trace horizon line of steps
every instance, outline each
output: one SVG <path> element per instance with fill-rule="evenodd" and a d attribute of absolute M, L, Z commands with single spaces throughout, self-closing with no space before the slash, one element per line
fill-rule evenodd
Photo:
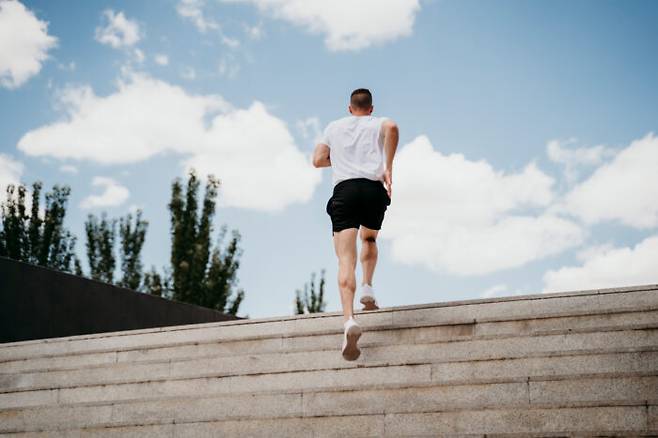
<path fill-rule="evenodd" d="M 89 437 L 334 436 L 658 436 L 658 284 L 634 287 L 489 298 L 392 307 L 354 313 L 363 330 L 358 360 L 348 363 L 341 357 L 342 313 L 336 312 L 218 322 L 76 336 L 0 344 L 0 437 Z"/>

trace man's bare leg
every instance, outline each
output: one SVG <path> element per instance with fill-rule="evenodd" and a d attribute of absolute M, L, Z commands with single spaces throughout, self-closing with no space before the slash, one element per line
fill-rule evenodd
<path fill-rule="evenodd" d="M 365 284 L 372 285 L 373 276 L 378 256 L 378 250 L 376 242 L 377 235 L 379 230 L 373 230 L 363 226 L 361 226 L 360 233 L 360 237 L 362 245 L 360 255 L 360 262 L 361 260 L 363 278 L 362 283 Z"/>
<path fill-rule="evenodd" d="M 353 314 L 353 304 L 356 286 L 355 270 L 356 266 L 356 239 L 358 228 L 349 228 L 333 233 L 333 238 L 336 255 L 338 259 L 338 284 L 341 296 L 341 300 L 345 323 Z"/>
<path fill-rule="evenodd" d="M 360 236 L 362 244 L 361 248 L 360 257 L 362 268 L 362 284 L 366 284 L 372 286 L 373 277 L 378 257 L 378 248 L 376 242 L 376 240 L 379 230 L 375 230 L 362 226 L 361 225 Z M 363 310 L 374 310 L 378 308 L 374 303 L 367 303 Z"/>

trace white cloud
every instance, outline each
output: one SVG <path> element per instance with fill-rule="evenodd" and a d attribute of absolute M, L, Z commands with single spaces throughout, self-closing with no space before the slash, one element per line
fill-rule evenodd
<path fill-rule="evenodd" d="M 98 97 L 89 86 L 73 87 L 66 88 L 59 93 L 58 104 L 68 114 L 63 119 L 28 132 L 19 140 L 18 148 L 29 155 L 38 156 L 50 156 L 62 159 L 71 158 L 79 160 L 85 159 L 107 164 L 130 163 L 144 160 L 164 151 L 189 152 L 201 139 L 204 129 L 204 117 L 211 112 L 226 108 L 228 104 L 219 96 L 213 95 L 201 96 L 189 95 L 182 89 L 144 75 L 132 73 L 126 80 L 118 80 L 118 91 L 105 97 Z"/>
<path fill-rule="evenodd" d="M 615 151 L 603 145 L 594 146 L 594 147 L 569 148 L 565 147 L 575 143 L 575 139 L 570 139 L 565 141 L 556 140 L 552 140 L 547 143 L 547 153 L 550 159 L 555 162 L 564 164 L 585 165 L 596 165 L 601 163 L 603 159 L 613 155 Z"/>
<path fill-rule="evenodd" d="M 111 178 L 97 176 L 92 179 L 92 186 L 102 188 L 103 192 L 98 195 L 91 195 L 83 199 L 80 204 L 80 208 L 87 209 L 102 207 L 112 207 L 120 205 L 128 199 L 130 194 L 129 190 Z"/>
<path fill-rule="evenodd" d="M 48 57 L 47 51 L 57 45 L 57 39 L 47 33 L 48 23 L 40 20 L 19 1 L 0 0 L 0 86 L 10 89 L 18 88 L 30 78 L 40 72 L 43 63 Z"/>
<path fill-rule="evenodd" d="M 60 166 L 59 170 L 65 173 L 76 174 L 79 172 L 78 171 L 77 167 L 74 166 L 69 164 L 65 164 L 65 165 Z"/>
<path fill-rule="evenodd" d="M 155 62 L 160 65 L 163 66 L 165 66 L 169 64 L 169 59 L 167 55 L 161 54 L 156 54 L 154 58 Z"/>
<path fill-rule="evenodd" d="M 8 155 L 0 153 L 0 202 L 6 200 L 6 190 L 8 185 L 13 184 L 19 184 L 24 168 L 23 164 Z"/>
<path fill-rule="evenodd" d="M 599 145 L 592 147 L 568 148 L 567 146 L 576 143 L 575 139 L 571 139 L 564 141 L 556 140 L 552 140 L 547 143 L 547 154 L 551 161 L 565 165 L 565 176 L 570 184 L 576 181 L 578 177 L 578 171 L 580 167 L 595 166 L 600 164 L 607 158 L 614 156 L 614 150 L 603 145 Z"/>
<path fill-rule="evenodd" d="M 549 292 L 558 291 L 626 286 L 658 283 L 658 236 L 654 235 L 645 239 L 633 247 L 625 247 L 617 248 L 607 245 L 585 250 L 579 256 L 583 264 L 579 266 L 564 267 L 557 270 L 549 271 L 544 275 L 545 291 Z"/>
<path fill-rule="evenodd" d="M 321 174 L 310 165 L 310 157 L 300 152 L 295 143 L 284 122 L 270 115 L 262 103 L 254 102 L 249 108 L 235 111 L 216 117 L 210 127 L 202 147 L 184 164 L 188 167 L 192 166 L 202 173 L 214 173 L 223 180 L 223 198 L 219 201 L 225 205 L 262 210 L 281 211 L 290 203 L 296 201 L 305 202 L 310 200 L 315 189 L 321 178 Z"/>
<path fill-rule="evenodd" d="M 204 10 L 206 4 L 205 0 L 180 0 L 176 8 L 179 15 L 191 21 L 200 33 L 205 33 L 210 30 L 219 32 L 221 43 L 230 48 L 234 49 L 240 46 L 240 42 L 238 39 L 224 35 L 221 28 L 220 24 L 211 18 L 208 18 Z"/>
<path fill-rule="evenodd" d="M 309 200 L 321 178 L 321 173 L 311 165 L 310 158 L 298 149 L 285 123 L 271 114 L 261 102 L 256 101 L 247 109 L 234 109 L 218 95 L 191 95 L 181 88 L 142 74 L 134 73 L 125 81 L 119 81 L 117 92 L 104 97 L 96 96 L 90 87 L 68 88 L 61 93 L 60 104 L 66 109 L 67 115 L 64 119 L 28 132 L 19 141 L 18 148 L 29 155 L 85 160 L 108 164 L 132 163 L 145 160 L 158 154 L 173 153 L 181 155 L 184 167 L 194 166 L 201 175 L 212 173 L 222 180 L 219 204 L 268 211 L 282 210 L 290 204 Z"/>
<path fill-rule="evenodd" d="M 477 275 L 520 266 L 528 262 L 556 254 L 581 243 L 584 237 L 583 230 L 573 222 L 547 213 L 545 209 L 554 199 L 552 191 L 553 179 L 539 170 L 534 164 L 527 165 L 521 172 L 508 174 L 495 170 L 485 161 L 470 161 L 458 154 L 444 155 L 434 150 L 427 137 L 420 136 L 403 146 L 397 154 L 393 177 L 392 203 L 389 207 L 381 236 L 392 241 L 392 257 L 401 263 L 423 265 L 432 270 L 460 275 Z M 535 214 L 531 209 L 540 209 Z"/>
<path fill-rule="evenodd" d="M 314 34 L 325 34 L 325 45 L 332 51 L 349 50 L 358 50 L 411 35 L 416 15 L 420 8 L 419 0 L 386 0 L 385 5 L 379 0 L 362 0 L 358 1 L 344 0 L 325 1 L 321 0 L 222 0 L 226 2 L 253 3 L 262 12 L 302 27 Z"/>
<path fill-rule="evenodd" d="M 588 178 L 566 195 L 562 208 L 590 224 L 606 221 L 618 221 L 626 225 L 638 228 L 650 228 L 658 226 L 658 138 L 650 133 L 643 138 L 634 141 L 627 147 L 619 152 L 610 163 L 602 165 Z"/>
<path fill-rule="evenodd" d="M 191 21 L 199 31 L 203 33 L 212 29 L 218 29 L 219 25 L 213 20 L 206 17 L 203 11 L 205 4 L 205 0 L 181 0 L 178 4 L 176 9 L 179 15 Z"/>
<path fill-rule="evenodd" d="M 100 43 L 109 45 L 114 48 L 118 48 L 132 46 L 140 40 L 140 33 L 139 26 L 136 21 L 128 19 L 122 11 L 116 13 L 110 9 L 106 9 L 103 13 L 105 23 L 101 26 L 97 27 L 95 37 Z"/>

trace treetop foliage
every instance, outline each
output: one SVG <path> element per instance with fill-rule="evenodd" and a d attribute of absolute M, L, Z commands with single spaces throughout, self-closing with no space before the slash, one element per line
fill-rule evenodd
<path fill-rule="evenodd" d="M 316 294 L 315 276 L 316 276 L 315 272 L 311 273 L 311 277 L 310 284 L 305 282 L 303 294 L 301 290 L 297 289 L 296 292 L 295 306 L 297 314 L 311 313 L 324 312 L 326 304 L 324 301 L 325 280 L 324 275 L 326 270 L 322 269 L 321 272 L 321 278 L 317 288 L 318 292 Z"/>
<path fill-rule="evenodd" d="M 9 184 L 6 189 L 6 201 L 2 203 L 0 211 L 2 227 L 0 231 L 0 255 L 62 271 L 74 273 L 81 275 L 81 269 L 80 262 L 75 253 L 76 237 L 63 226 L 70 190 L 69 186 L 54 185 L 52 190 L 45 194 L 45 204 L 43 212 L 39 211 L 42 186 L 42 182 L 35 182 L 32 186 L 29 210 L 26 204 L 27 188 L 23 185 Z"/>

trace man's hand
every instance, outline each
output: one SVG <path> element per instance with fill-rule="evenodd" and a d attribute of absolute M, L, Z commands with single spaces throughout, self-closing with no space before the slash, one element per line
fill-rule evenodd
<path fill-rule="evenodd" d="M 390 199 L 392 195 L 392 169 L 388 168 L 384 171 L 384 172 L 383 176 L 388 196 L 389 196 Z"/>

